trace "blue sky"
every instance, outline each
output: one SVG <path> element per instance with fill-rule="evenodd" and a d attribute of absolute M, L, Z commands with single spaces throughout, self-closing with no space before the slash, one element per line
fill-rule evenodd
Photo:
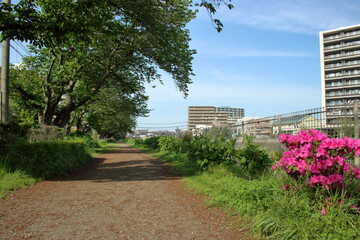
<path fill-rule="evenodd" d="M 319 31 L 327 30 L 350 25 L 360 24 L 360 2 L 347 0 L 259 0 L 255 1 L 247 0 L 232 0 L 235 9 L 230 11 L 224 7 L 219 10 L 216 16 L 224 23 L 224 30 L 219 34 L 213 29 L 206 11 L 200 11 L 197 18 L 188 25 L 191 33 L 191 47 L 197 50 L 193 64 L 195 75 L 187 99 L 182 98 L 182 94 L 178 92 L 169 76 L 164 76 L 164 85 L 159 85 L 155 88 L 149 88 L 148 93 L 150 97 L 149 108 L 153 109 L 148 118 L 138 118 L 138 127 L 153 129 L 157 127 L 164 129 L 168 126 L 186 126 L 183 122 L 187 121 L 187 107 L 193 105 L 227 106 L 245 108 L 245 116 L 251 116 L 263 117 L 321 107 L 320 59 L 319 52 Z"/>
<path fill-rule="evenodd" d="M 229 11 L 226 7 L 219 8 L 217 16 L 224 24 L 224 30 L 219 34 L 212 26 L 208 15 L 203 9 L 198 13 L 198 17 L 188 25 L 192 39 L 190 47 L 197 50 L 193 63 L 194 72 L 193 83 L 189 88 L 189 95 L 187 99 L 177 90 L 173 81 L 167 74 L 163 75 L 164 86 L 158 83 L 156 89 L 148 85 L 147 92 L 150 97 L 148 105 L 152 110 L 148 118 L 138 118 L 138 128 L 173 130 L 176 126 L 185 129 L 187 118 L 187 107 L 193 105 L 227 106 L 244 108 L 246 116 L 264 117 L 282 113 L 286 113 L 320 107 L 321 103 L 319 41 L 319 31 L 331 29 L 360 23 L 360 2 L 356 0 L 288 0 L 232 0 L 235 9 Z M 20 62 L 21 58 L 18 54 L 12 51 L 11 62 Z"/>

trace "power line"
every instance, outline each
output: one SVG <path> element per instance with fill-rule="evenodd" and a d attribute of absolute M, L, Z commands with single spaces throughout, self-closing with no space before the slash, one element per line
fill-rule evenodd
<path fill-rule="evenodd" d="M 136 127 L 136 129 L 168 129 L 181 128 L 188 127 L 188 125 L 176 125 L 178 126 L 173 126 L 157 127 Z"/>
<path fill-rule="evenodd" d="M 17 50 L 14 46 L 10 44 L 10 47 L 16 52 L 23 58 L 25 57 L 22 53 Z"/>
<path fill-rule="evenodd" d="M 17 41 L 14 41 L 18 46 L 30 56 L 32 56 L 32 53 L 28 50 L 26 46 L 24 46 L 21 42 Z"/>
<path fill-rule="evenodd" d="M 188 122 L 186 121 L 182 121 L 184 122 L 179 122 L 165 123 L 138 123 L 139 125 L 143 124 L 144 125 L 167 125 L 180 124 L 184 124 Z"/>

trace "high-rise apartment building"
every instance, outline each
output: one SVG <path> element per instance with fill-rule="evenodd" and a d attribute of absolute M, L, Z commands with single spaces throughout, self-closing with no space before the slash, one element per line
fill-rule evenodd
<path fill-rule="evenodd" d="M 231 123 L 233 119 L 236 119 L 244 117 L 244 109 L 240 108 L 223 107 L 205 106 L 188 106 L 188 130 L 191 130 L 201 125 L 204 126 L 226 126 Z"/>
<path fill-rule="evenodd" d="M 322 107 L 333 108 L 337 108 L 336 112 L 334 112 L 334 115 L 341 115 L 353 110 L 345 107 L 355 100 L 360 100 L 360 24 L 351 26 L 320 32 L 320 48 L 321 70 Z M 327 115 L 327 122 L 329 123 L 333 122 L 336 118 L 331 119 Z"/>

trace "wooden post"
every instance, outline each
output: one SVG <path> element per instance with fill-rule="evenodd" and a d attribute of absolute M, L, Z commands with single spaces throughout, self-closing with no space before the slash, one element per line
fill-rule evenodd
<path fill-rule="evenodd" d="M 353 108 L 354 118 L 354 137 L 355 139 L 359 139 L 359 113 L 358 108 L 359 102 L 356 100 L 354 104 L 354 110 Z M 354 160 L 357 167 L 360 167 L 360 157 L 358 156 L 356 156 Z"/>

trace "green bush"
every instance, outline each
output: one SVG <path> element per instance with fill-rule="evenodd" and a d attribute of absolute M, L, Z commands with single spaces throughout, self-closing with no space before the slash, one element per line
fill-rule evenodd
<path fill-rule="evenodd" d="M 160 137 L 152 137 L 144 139 L 143 144 L 145 147 L 150 149 L 155 150 L 159 149 L 159 141 Z"/>
<path fill-rule="evenodd" d="M 0 166 L 7 171 L 12 172 L 19 170 L 24 172 L 35 178 L 43 178 L 48 179 L 57 176 L 65 174 L 79 167 L 89 160 L 91 159 L 86 146 L 80 142 L 75 142 L 71 140 L 66 141 L 53 141 L 29 143 L 22 141 L 18 141 L 12 144 L 9 144 L 7 153 L 0 157 Z"/>
<path fill-rule="evenodd" d="M 26 140 L 29 136 L 30 126 L 28 125 L 21 125 L 17 123 L 12 122 L 10 123 L 0 123 L 0 154 L 4 154 L 7 150 L 7 145 L 17 141 L 17 139 L 21 139 Z"/>
<path fill-rule="evenodd" d="M 206 170 L 210 165 L 217 164 L 227 165 L 235 163 L 236 151 L 234 147 L 235 143 L 235 140 L 226 140 L 223 138 L 217 138 L 213 139 L 200 135 L 202 136 L 196 136 L 193 141 L 190 142 L 187 153 L 189 158 L 197 162 L 203 170 Z"/>
<path fill-rule="evenodd" d="M 238 150 L 237 156 L 238 158 L 238 165 L 245 175 L 251 178 L 252 177 L 258 176 L 270 170 L 271 165 L 273 161 L 270 157 L 267 151 L 258 144 L 253 142 L 254 136 L 244 136 L 243 139 L 244 143 L 244 147 Z"/>
<path fill-rule="evenodd" d="M 127 143 L 131 145 L 142 145 L 144 141 L 142 140 L 144 139 L 138 138 L 130 138 L 126 140 L 126 144 Z"/>
<path fill-rule="evenodd" d="M 159 138 L 159 142 L 160 150 L 162 151 L 166 151 L 178 153 L 181 151 L 181 143 L 180 139 L 177 138 L 173 136 L 162 136 Z"/>

